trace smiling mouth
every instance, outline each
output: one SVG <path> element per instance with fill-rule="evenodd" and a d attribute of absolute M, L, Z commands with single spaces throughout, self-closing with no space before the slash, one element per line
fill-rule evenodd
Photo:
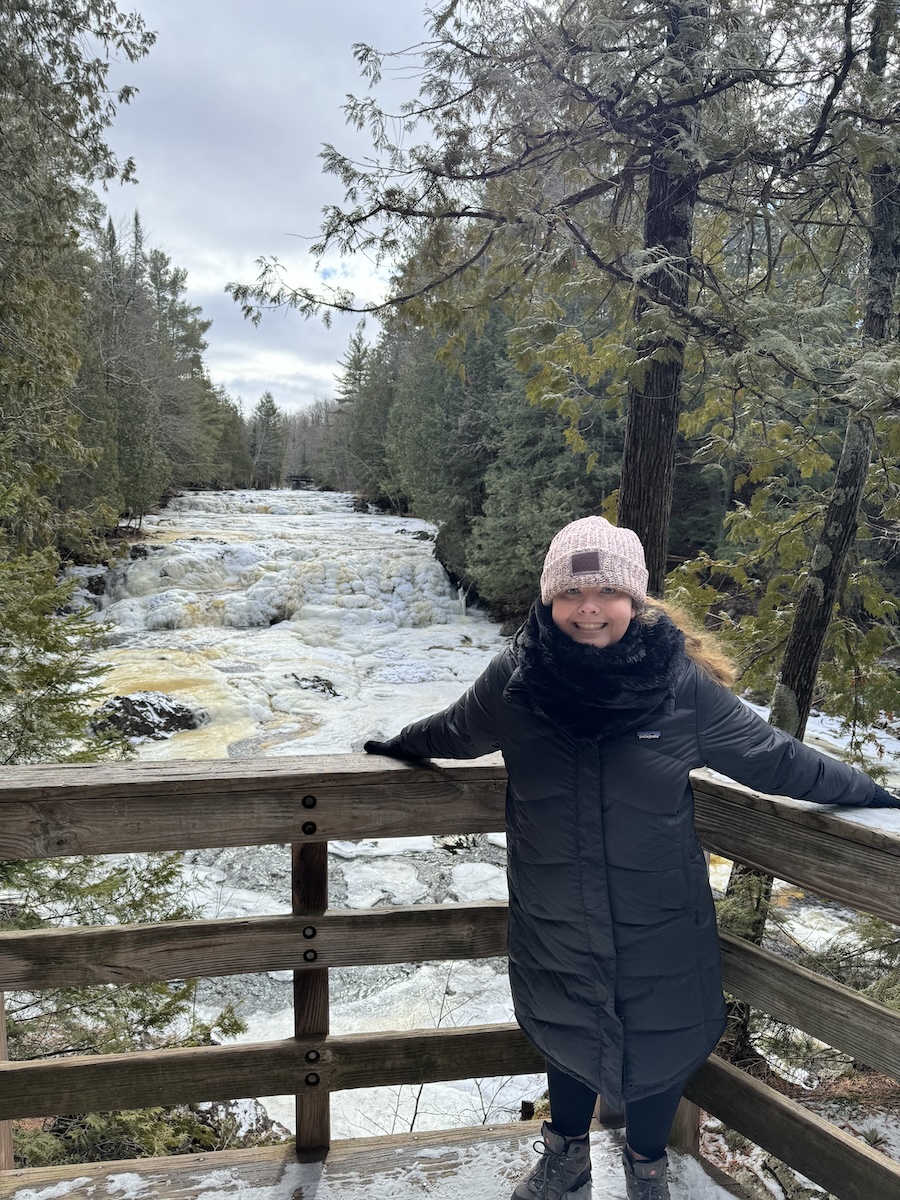
<path fill-rule="evenodd" d="M 584 623 L 576 622 L 576 627 L 583 631 L 592 632 L 599 631 L 606 628 L 608 623 Z"/>

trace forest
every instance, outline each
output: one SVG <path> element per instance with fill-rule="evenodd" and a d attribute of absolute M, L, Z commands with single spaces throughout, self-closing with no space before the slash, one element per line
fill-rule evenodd
<path fill-rule="evenodd" d="M 308 316 L 351 311 L 381 322 L 373 341 L 361 325 L 347 349 L 337 395 L 293 419 L 291 469 L 440 523 L 437 552 L 448 569 L 502 618 L 521 619 L 534 589 L 534 567 L 554 530 L 570 517 L 599 510 L 638 532 L 647 550 L 652 592 L 675 600 L 720 632 L 739 660 L 744 688 L 772 696 L 775 721 L 800 736 L 813 702 L 845 717 L 855 730 L 896 709 L 900 398 L 897 309 L 900 226 L 897 89 L 898 16 L 889 3 L 748 4 L 571 2 L 517 11 L 475 1 L 440 5 L 420 66 L 366 45 L 355 50 L 369 92 L 347 100 L 347 123 L 371 133 L 373 154 L 361 163 L 326 145 L 323 165 L 345 188 L 345 203 L 326 209 L 315 253 L 364 254 L 393 268 L 385 300 L 368 304 L 342 288 L 294 286 L 277 258 L 262 259 L 258 279 L 229 285 L 250 320 L 285 306 Z M 403 67 L 419 82 L 398 115 L 379 108 L 376 92 L 382 72 Z"/>
<path fill-rule="evenodd" d="M 378 107 L 378 80 L 404 59 L 361 44 L 355 50 L 367 91 L 347 101 L 347 122 L 372 134 L 372 156 L 361 163 L 328 145 L 323 165 L 345 188 L 345 201 L 326 210 L 315 253 L 365 254 L 391 270 L 389 294 L 374 304 L 339 289 L 295 287 L 276 258 L 263 260 L 259 278 L 228 285 L 249 320 L 286 306 L 309 318 L 350 311 L 361 318 L 339 365 L 335 396 L 288 414 L 267 391 L 248 414 L 212 380 L 203 359 L 209 324 L 189 298 L 187 273 L 146 242 L 140 216 L 118 230 L 97 198 L 97 185 L 133 176 L 104 138 L 130 89 L 108 90 L 109 58 L 136 63 L 155 40 L 140 17 L 104 0 L 0 0 L 0 764 L 97 758 L 124 748 L 89 722 L 101 682 L 90 653 L 102 643 L 103 628 L 67 608 L 66 564 L 110 560 L 150 511 L 185 486 L 273 488 L 298 475 L 387 511 L 415 514 L 438 525 L 437 553 L 453 578 L 511 630 L 528 608 L 547 541 L 566 520 L 597 511 L 638 532 L 647 547 L 652 587 L 719 634 L 738 661 L 744 693 L 772 703 L 773 720 L 801 737 L 812 705 L 844 719 L 855 758 L 876 752 L 878 728 L 896 721 L 900 547 L 900 356 L 897 294 L 900 269 L 900 15 L 889 0 L 736 0 L 560 0 L 537 6 L 442 0 L 410 70 L 411 98 L 398 115 Z M 162 861 L 143 879 L 89 865 L 65 877 L 73 898 L 92 888 L 99 920 L 146 911 L 184 912 L 171 864 Z M 213 1028 L 191 1026 L 188 989 L 147 994 L 114 1020 L 102 1049 L 120 1049 L 151 1028 L 159 1040 L 213 1037 Z M 82 1045 L 105 1001 L 98 1007 L 34 1016 L 25 1004 L 10 1025 L 11 1042 L 23 1055 L 55 1025 L 60 1054 Z M 2 862 L 0 878 L 29 894 L 48 884 Z M 5 924 L 37 919 L 18 909 L 0 914 Z"/>
<path fill-rule="evenodd" d="M 97 197 L 103 184 L 132 178 L 134 163 L 117 159 L 103 137 L 119 107 L 132 97 L 128 88 L 112 94 L 106 80 L 111 58 L 133 63 L 149 51 L 155 37 L 138 17 L 102 0 L 0 0 L 0 668 L 0 764 L 86 760 L 128 752 L 123 738 L 89 724 L 103 674 L 92 655 L 103 645 L 104 628 L 68 606 L 73 584 L 64 569 L 78 562 L 108 562 L 129 545 L 147 511 L 184 486 L 270 486 L 261 445 L 273 399 L 264 396 L 247 416 L 210 378 L 203 356 L 208 323 L 187 297 L 187 275 L 161 251 L 146 245 L 139 215 L 126 230 L 115 229 Z M 13 1058 L 205 1042 L 242 1026 L 228 1005 L 208 1022 L 195 1013 L 195 979 L 172 984 L 59 991 L 40 998 L 21 993 L 0 999 L 0 1047 Z M 72 922 L 138 921 L 191 915 L 178 856 L 155 854 L 117 863 L 82 857 L 35 863 L 0 860 L 0 927 L 13 929 Z M 68 1117 L 15 1132 L 17 1161 L 37 1163 L 233 1145 L 236 1123 L 226 1112 L 159 1111 Z"/>

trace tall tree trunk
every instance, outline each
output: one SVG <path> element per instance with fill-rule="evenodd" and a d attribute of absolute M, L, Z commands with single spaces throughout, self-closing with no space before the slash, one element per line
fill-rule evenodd
<path fill-rule="evenodd" d="M 689 296 L 690 273 L 689 268 L 698 182 L 696 157 L 689 148 L 699 140 L 700 105 L 686 104 L 666 119 L 650 162 L 644 228 L 644 249 L 659 254 L 660 266 L 649 277 L 634 305 L 635 345 L 640 358 L 648 360 L 642 382 L 632 384 L 629 390 L 618 514 L 619 525 L 635 530 L 646 549 L 650 593 L 661 596 L 665 581 L 685 343 L 681 335 L 658 337 L 642 329 L 644 317 L 656 298 L 685 307 Z M 694 76 L 696 56 L 707 40 L 708 4 L 684 2 L 669 4 L 668 52 L 678 63 L 678 81 L 688 86 Z"/>
<path fill-rule="evenodd" d="M 844 584 L 875 439 L 874 417 L 858 411 L 849 417 L 831 496 L 791 628 L 771 702 L 770 723 L 802 740 L 813 699 L 815 682 L 832 614 Z M 884 159 L 872 167 L 868 175 L 871 203 L 870 242 L 862 343 L 886 342 L 894 336 L 894 301 L 900 269 L 900 211 L 896 197 L 898 170 L 894 159 Z M 741 906 L 740 934 L 757 944 L 762 944 L 773 883 L 772 877 L 735 863 L 726 894 Z M 880 83 L 886 71 L 888 46 L 896 26 L 895 5 L 889 0 L 879 0 L 874 13 L 868 71 L 870 79 Z M 726 1042 L 733 1062 L 751 1062 L 759 1057 L 752 1047 L 749 1030 L 751 1010 L 746 1004 L 736 1002 L 732 1005 Z"/>
<path fill-rule="evenodd" d="M 874 444 L 874 420 L 865 414 L 853 414 L 849 420 L 830 501 L 792 624 L 779 675 L 771 701 L 770 723 L 802 740 L 813 698 L 815 682 L 832 613 L 845 578 L 848 557 L 857 529 L 859 510 Z"/>

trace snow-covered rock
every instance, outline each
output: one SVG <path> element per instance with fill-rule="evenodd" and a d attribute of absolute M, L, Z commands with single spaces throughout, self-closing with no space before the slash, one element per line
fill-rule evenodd
<path fill-rule="evenodd" d="M 105 701 L 96 711 L 92 720 L 93 727 L 98 730 L 116 728 L 129 739 L 165 739 L 180 731 L 197 729 L 208 720 L 208 714 L 202 710 L 195 710 L 181 703 L 170 696 L 157 692 L 137 692 L 126 695 L 116 695 Z"/>

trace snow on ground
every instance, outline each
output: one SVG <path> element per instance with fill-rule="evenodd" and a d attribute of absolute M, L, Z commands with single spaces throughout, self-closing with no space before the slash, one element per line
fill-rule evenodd
<path fill-rule="evenodd" d="M 285 1165 L 276 1184 L 257 1185 L 241 1177 L 240 1167 L 198 1170 L 182 1182 L 179 1193 L 203 1200 L 374 1200 L 508 1200 L 515 1183 L 532 1166 L 534 1155 L 530 1137 L 478 1141 L 464 1145 L 397 1147 L 395 1164 L 377 1172 L 354 1172 L 351 1161 Z M 159 1178 L 149 1165 L 140 1172 L 112 1172 L 100 1178 L 81 1177 L 70 1184 L 18 1189 L 10 1200 L 61 1200 L 66 1196 L 102 1200 L 153 1200 L 159 1193 Z M 571 1200 L 627 1200 L 620 1158 L 620 1139 L 617 1133 L 602 1130 L 591 1135 L 592 1183 L 571 1194 Z M 733 1195 L 717 1185 L 694 1158 L 671 1154 L 670 1158 L 671 1200 L 733 1200 Z"/>

